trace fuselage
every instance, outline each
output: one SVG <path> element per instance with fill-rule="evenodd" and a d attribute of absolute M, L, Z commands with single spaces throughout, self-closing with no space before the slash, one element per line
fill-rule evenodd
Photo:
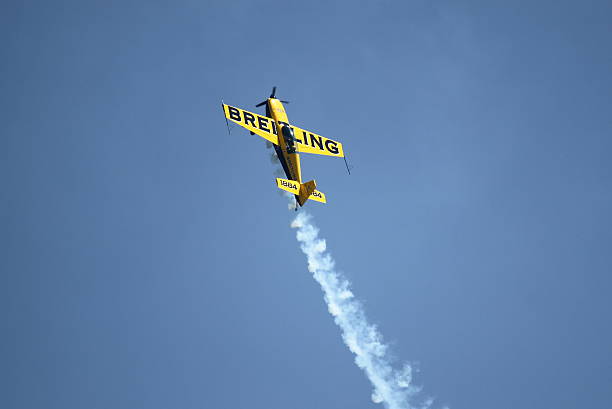
<path fill-rule="evenodd" d="M 293 139 L 292 131 L 290 127 L 287 115 L 283 105 L 280 100 L 273 98 L 268 98 L 266 106 L 266 116 L 272 118 L 276 123 L 276 127 L 278 136 L 279 144 L 274 146 L 277 155 L 280 161 L 284 171 L 288 179 L 302 183 L 299 153 L 295 151 L 295 143 Z"/>

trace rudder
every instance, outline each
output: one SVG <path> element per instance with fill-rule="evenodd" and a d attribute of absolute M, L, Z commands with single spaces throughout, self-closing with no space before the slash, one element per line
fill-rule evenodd
<path fill-rule="evenodd" d="M 326 203 L 326 199 L 324 194 L 316 189 L 316 183 L 313 179 L 311 181 L 301 184 L 300 189 L 300 193 L 298 197 L 298 203 L 302 206 L 308 200 L 312 200 L 317 201 L 322 203 Z"/>

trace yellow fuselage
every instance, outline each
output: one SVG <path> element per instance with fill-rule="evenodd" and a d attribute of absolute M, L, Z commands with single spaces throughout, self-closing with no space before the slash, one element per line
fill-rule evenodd
<path fill-rule="evenodd" d="M 276 149 L 277 154 L 283 155 L 279 159 L 283 165 L 287 178 L 302 183 L 300 161 L 299 153 L 288 153 L 288 145 L 281 131 L 284 124 L 289 124 L 287 115 L 283 105 L 278 99 L 273 98 L 269 98 L 268 103 L 269 113 L 276 123 L 276 126 L 279 143 L 277 151 Z"/>

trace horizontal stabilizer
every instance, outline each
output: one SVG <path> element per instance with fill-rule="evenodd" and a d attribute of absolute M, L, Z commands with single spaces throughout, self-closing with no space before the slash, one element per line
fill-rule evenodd
<path fill-rule="evenodd" d="M 313 180 L 301 184 L 297 181 L 279 178 L 277 178 L 277 186 L 281 189 L 296 195 L 296 198 L 300 206 L 303 206 L 307 200 L 312 200 L 323 203 L 326 203 L 326 197 L 324 193 L 316 190 L 316 182 Z"/>
<path fill-rule="evenodd" d="M 326 203 L 326 198 L 324 193 L 317 190 L 314 190 L 307 199 L 312 200 L 323 203 Z"/>
<path fill-rule="evenodd" d="M 277 178 L 277 186 L 281 189 L 289 192 L 293 194 L 298 195 L 300 191 L 300 185 L 301 184 L 296 181 L 279 178 Z"/>

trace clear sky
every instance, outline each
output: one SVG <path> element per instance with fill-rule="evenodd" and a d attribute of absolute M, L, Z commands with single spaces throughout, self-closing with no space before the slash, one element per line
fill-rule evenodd
<path fill-rule="evenodd" d="M 383 408 L 370 401 L 371 387 L 342 341 L 296 241 L 285 199 L 278 194 L 264 141 L 237 128 L 228 136 L 219 100 L 251 110 L 277 85 L 279 97 L 290 100 L 289 119 L 299 126 L 343 142 L 354 170 L 348 177 L 341 159 L 308 156 L 302 159 L 304 178 L 315 178 L 330 203 L 307 205 L 340 268 L 349 278 L 371 321 L 378 324 L 399 362 L 414 362 L 423 397 L 436 397 L 435 407 L 478 409 L 505 408 L 608 409 L 612 400 L 612 161 L 612 4 L 608 1 L 413 1 L 337 2 L 201 1 L 8 1 L 0 5 L 0 165 L 2 224 L 0 268 L 0 407 L 8 409 L 204 408 L 231 409 Z"/>

